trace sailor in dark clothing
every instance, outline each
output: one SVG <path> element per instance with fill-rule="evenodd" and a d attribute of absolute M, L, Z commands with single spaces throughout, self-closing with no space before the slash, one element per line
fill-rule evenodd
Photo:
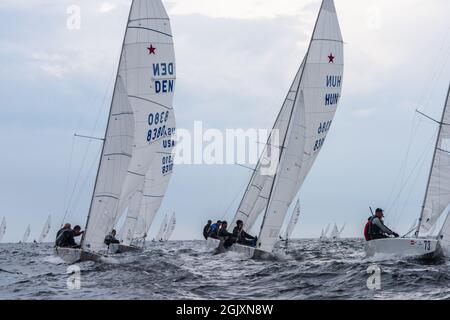
<path fill-rule="evenodd" d="M 209 233 L 209 237 L 216 239 L 218 238 L 218 234 L 220 229 L 222 225 L 222 223 L 219 219 L 217 222 L 211 225 Z"/>
<path fill-rule="evenodd" d="M 227 248 L 234 244 L 236 242 L 237 238 L 238 237 L 235 237 L 233 233 L 228 232 L 227 227 L 227 222 L 225 221 L 223 221 L 220 228 L 218 236 L 221 240 L 224 240 L 224 247 Z"/>
<path fill-rule="evenodd" d="M 368 235 L 369 241 L 372 240 L 387 238 L 391 235 L 395 237 L 399 237 L 399 235 L 385 226 L 383 220 L 384 214 L 382 209 L 378 208 L 377 208 L 373 217 L 371 217 L 368 223 L 367 233 Z"/>
<path fill-rule="evenodd" d="M 257 238 L 252 236 L 248 234 L 243 230 L 243 225 L 244 227 L 243 221 L 239 220 L 238 219 L 236 227 L 233 230 L 233 236 L 237 239 L 237 243 L 249 246 L 256 246 L 256 242 Z"/>
<path fill-rule="evenodd" d="M 204 227 L 203 231 L 203 235 L 205 239 L 206 241 L 209 235 L 212 222 L 211 220 L 208 220 L 207 224 Z"/>
<path fill-rule="evenodd" d="M 62 247 L 79 248 L 79 245 L 75 242 L 74 238 L 84 233 L 84 231 L 81 231 L 81 227 L 77 225 L 73 229 L 66 229 L 61 232 L 56 240 L 56 246 L 58 247 Z"/>
<path fill-rule="evenodd" d="M 71 224 L 69 223 L 65 223 L 62 228 L 58 231 L 56 235 L 55 246 L 57 246 L 57 241 L 62 232 L 64 232 L 66 230 L 70 230 L 71 228 Z"/>
<path fill-rule="evenodd" d="M 107 235 L 104 240 L 104 243 L 109 246 L 111 244 L 117 244 L 121 242 L 115 237 L 116 235 L 116 231 L 117 230 L 113 229 L 110 234 Z"/>

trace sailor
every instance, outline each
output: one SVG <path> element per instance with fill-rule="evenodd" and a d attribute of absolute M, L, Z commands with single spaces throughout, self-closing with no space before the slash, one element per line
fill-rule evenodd
<path fill-rule="evenodd" d="M 370 218 L 368 228 L 368 235 L 369 241 L 377 239 L 388 238 L 390 234 L 391 235 L 395 237 L 399 237 L 399 235 L 391 230 L 387 227 L 385 226 L 383 220 L 384 214 L 382 209 L 378 208 L 377 208 L 374 216 Z"/>
<path fill-rule="evenodd" d="M 79 244 L 78 246 L 74 239 L 74 238 L 79 236 L 83 234 L 84 232 L 85 231 L 81 231 L 81 226 L 77 225 L 72 229 L 66 229 L 60 233 L 60 234 L 56 240 L 56 246 L 60 247 L 64 247 L 79 248 Z"/>
<path fill-rule="evenodd" d="M 237 243 L 249 246 L 256 246 L 257 237 L 254 237 L 246 233 L 243 229 L 244 224 L 242 220 L 238 220 L 236 225 L 234 229 L 233 230 L 233 236 L 237 239 Z"/>
<path fill-rule="evenodd" d="M 65 223 L 62 228 L 58 231 L 56 235 L 55 246 L 57 245 L 57 241 L 62 232 L 64 232 L 66 230 L 71 229 L 71 224 L 69 223 Z"/>
<path fill-rule="evenodd" d="M 235 237 L 233 233 L 228 232 L 227 227 L 228 225 L 226 221 L 224 221 L 221 223 L 221 227 L 219 231 L 218 236 L 221 240 L 224 240 L 224 247 L 227 248 L 229 247 L 237 241 L 237 237 Z"/>
<path fill-rule="evenodd" d="M 222 225 L 222 223 L 219 219 L 216 223 L 212 224 L 210 228 L 209 237 L 217 239 L 218 238 L 218 234 L 220 229 Z"/>
<path fill-rule="evenodd" d="M 117 239 L 116 238 L 116 231 L 117 230 L 113 229 L 110 234 L 107 235 L 104 240 L 104 243 L 109 246 L 112 242 L 112 244 L 117 244 L 121 242 Z"/>
<path fill-rule="evenodd" d="M 204 226 L 203 231 L 203 235 L 205 239 L 206 241 L 209 235 L 212 222 L 211 220 L 208 220 L 207 224 Z"/>

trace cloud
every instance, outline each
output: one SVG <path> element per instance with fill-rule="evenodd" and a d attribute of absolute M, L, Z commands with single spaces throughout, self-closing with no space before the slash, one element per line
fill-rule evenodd
<path fill-rule="evenodd" d="M 116 9 L 117 9 L 117 4 L 109 2 L 102 2 L 99 8 L 99 12 L 102 13 L 107 13 Z"/>

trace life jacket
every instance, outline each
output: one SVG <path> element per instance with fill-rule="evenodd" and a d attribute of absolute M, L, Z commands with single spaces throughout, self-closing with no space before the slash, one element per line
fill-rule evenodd
<path fill-rule="evenodd" d="M 218 228 L 218 227 L 217 223 L 213 223 L 215 224 L 212 224 L 209 230 L 209 234 L 211 235 L 212 234 L 217 234 Z"/>
<path fill-rule="evenodd" d="M 377 225 L 373 224 L 373 220 L 378 217 L 374 216 L 372 217 L 371 217 L 369 221 L 368 231 L 369 239 L 371 235 L 376 235 L 383 234 L 383 232 Z M 382 222 L 381 219 L 380 221 Z"/>
<path fill-rule="evenodd" d="M 366 241 L 369 241 L 370 240 L 369 233 L 369 229 L 371 222 L 371 218 L 369 218 L 364 228 L 364 236 Z"/>

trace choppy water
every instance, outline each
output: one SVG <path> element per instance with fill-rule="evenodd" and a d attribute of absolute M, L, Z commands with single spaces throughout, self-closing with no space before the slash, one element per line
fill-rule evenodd
<path fill-rule="evenodd" d="M 81 289 L 68 289 L 67 284 L 67 266 L 58 258 L 53 256 L 52 244 L 0 244 L 0 299 L 386 299 L 450 299 L 450 261 L 444 260 L 431 263 L 412 259 L 368 260 L 364 258 L 363 240 L 349 239 L 332 242 L 321 242 L 317 240 L 295 240 L 291 242 L 289 254 L 280 256 L 278 260 L 268 261 L 248 259 L 233 252 L 214 256 L 203 241 L 173 241 L 166 243 L 150 243 L 145 252 L 117 255 L 102 263 L 84 262 L 80 264 Z M 367 267 L 376 263 L 381 269 L 381 290 L 372 291 L 367 289 Z"/>

